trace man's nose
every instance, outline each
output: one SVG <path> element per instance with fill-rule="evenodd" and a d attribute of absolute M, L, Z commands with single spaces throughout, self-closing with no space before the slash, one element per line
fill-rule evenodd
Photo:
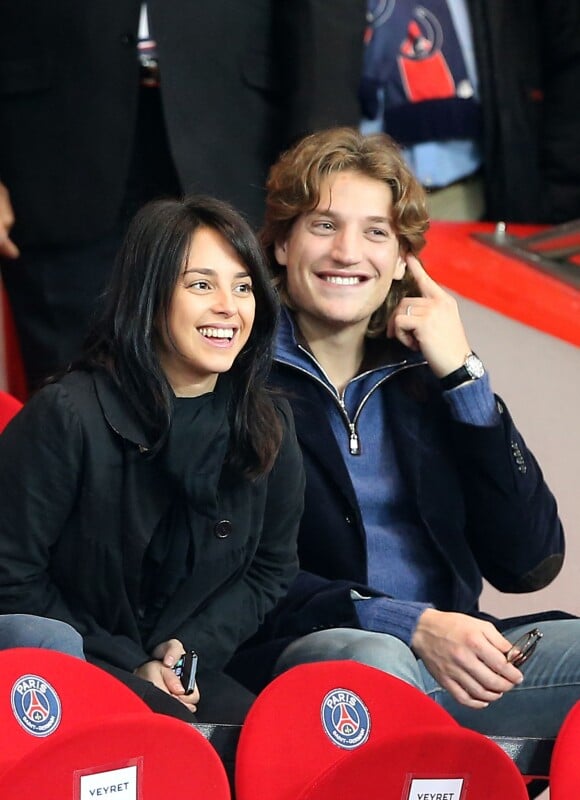
<path fill-rule="evenodd" d="M 333 244 L 332 257 L 337 262 L 346 265 L 353 265 L 361 262 L 361 238 L 359 232 L 351 228 L 346 227 L 336 233 L 333 239 Z"/>

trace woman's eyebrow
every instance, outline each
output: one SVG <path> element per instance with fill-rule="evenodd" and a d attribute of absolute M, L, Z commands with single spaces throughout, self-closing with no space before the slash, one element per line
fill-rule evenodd
<path fill-rule="evenodd" d="M 183 274 L 194 273 L 198 273 L 202 275 L 210 276 L 214 276 L 217 274 L 216 271 L 210 268 L 189 268 L 184 270 Z"/>
<path fill-rule="evenodd" d="M 184 270 L 182 274 L 186 275 L 190 273 L 197 273 L 204 276 L 208 276 L 213 277 L 218 274 L 216 270 L 209 268 L 189 268 Z M 233 278 L 251 277 L 248 271 L 241 271 L 234 274 Z"/>

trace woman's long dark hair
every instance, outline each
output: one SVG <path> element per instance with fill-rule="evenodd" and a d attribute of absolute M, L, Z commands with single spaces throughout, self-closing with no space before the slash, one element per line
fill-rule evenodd
<path fill-rule="evenodd" d="M 144 206 L 133 219 L 117 257 L 111 280 L 105 295 L 103 312 L 87 339 L 80 365 L 90 368 L 104 368 L 112 376 L 152 439 L 154 451 L 162 445 L 171 423 L 173 392 L 161 367 L 157 352 L 158 331 L 166 326 L 173 293 L 185 265 L 192 236 L 201 228 L 213 229 L 231 246 L 251 276 L 256 305 L 255 318 L 250 337 L 231 368 L 232 392 L 230 415 L 232 430 L 229 461 L 253 478 L 270 470 L 279 449 L 282 433 L 280 421 L 265 385 L 271 362 L 273 341 L 278 311 L 276 296 L 270 285 L 266 263 L 260 244 L 247 222 L 229 204 L 204 196 L 190 196 L 181 200 L 171 199 L 155 201 Z"/>

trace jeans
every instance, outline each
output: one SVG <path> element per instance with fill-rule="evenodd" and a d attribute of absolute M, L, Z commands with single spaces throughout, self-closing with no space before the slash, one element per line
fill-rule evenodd
<path fill-rule="evenodd" d="M 56 650 L 84 660 L 83 643 L 81 635 L 73 628 L 64 622 L 32 615 L 19 614 L 0 615 L 0 650 L 5 649 L 23 647 L 32 647 Z"/>
<path fill-rule="evenodd" d="M 404 642 L 390 635 L 353 629 L 330 629 L 309 634 L 295 641 L 285 649 L 276 663 L 275 675 L 299 664 L 332 660 L 353 660 L 378 668 L 403 680 L 424 692 L 449 712 L 459 724 L 483 734 L 493 736 L 555 737 L 567 713 L 580 697 L 580 619 L 542 621 L 534 625 L 544 634 L 531 659 L 521 667 L 525 680 L 484 709 L 474 710 L 458 703 L 436 681 Z M 533 627 L 528 624 L 501 632 L 512 642 Z"/>

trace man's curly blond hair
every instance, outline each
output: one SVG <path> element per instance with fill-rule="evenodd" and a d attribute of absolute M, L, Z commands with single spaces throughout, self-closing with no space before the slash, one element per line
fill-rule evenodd
<path fill-rule="evenodd" d="M 283 303 L 292 308 L 286 289 L 286 269 L 278 264 L 275 257 L 275 245 L 286 240 L 295 221 L 302 214 L 314 210 L 319 202 L 322 182 L 339 172 L 350 171 L 387 183 L 392 193 L 391 225 L 398 238 L 402 252 L 417 255 L 425 244 L 425 233 L 429 225 L 424 190 L 407 166 L 395 141 L 385 134 L 364 135 L 354 128 L 339 127 L 308 135 L 284 153 L 271 169 L 268 177 L 265 218 L 260 237 L 267 254 L 276 285 Z M 372 316 L 367 332 L 368 336 L 384 335 L 389 315 L 403 297 L 420 294 L 408 271 L 402 280 L 394 282 L 384 303 Z"/>

